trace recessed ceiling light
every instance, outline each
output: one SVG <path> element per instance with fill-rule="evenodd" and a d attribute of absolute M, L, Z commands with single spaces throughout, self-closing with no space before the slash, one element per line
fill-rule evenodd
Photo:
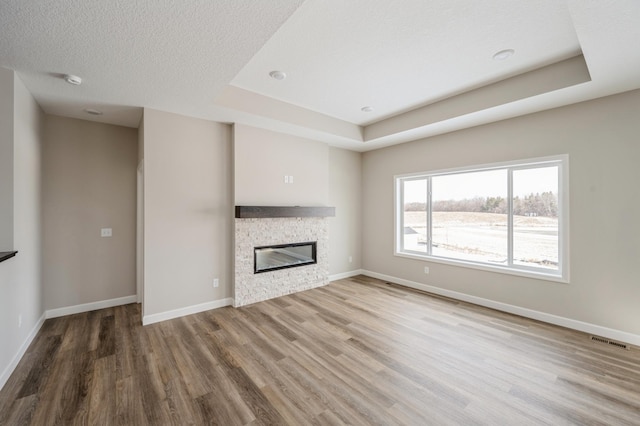
<path fill-rule="evenodd" d="M 87 108 L 83 110 L 85 111 L 84 112 L 88 114 L 97 116 L 103 114 L 103 112 L 95 109 Z"/>
<path fill-rule="evenodd" d="M 500 61 L 505 60 L 509 58 L 514 55 L 515 51 L 512 49 L 506 49 L 498 52 L 493 55 L 493 59 L 496 60 Z"/>
<path fill-rule="evenodd" d="M 361 108 L 361 111 L 367 113 L 374 111 L 374 108 L 370 106 L 365 106 Z"/>
<path fill-rule="evenodd" d="M 64 76 L 64 80 L 68 83 L 74 85 L 79 85 L 83 82 L 82 81 L 81 77 L 69 74 L 65 75 Z"/>
<path fill-rule="evenodd" d="M 280 81 L 285 79 L 287 77 L 286 73 L 282 71 L 274 70 L 275 71 L 271 71 L 269 74 L 272 78 Z"/>

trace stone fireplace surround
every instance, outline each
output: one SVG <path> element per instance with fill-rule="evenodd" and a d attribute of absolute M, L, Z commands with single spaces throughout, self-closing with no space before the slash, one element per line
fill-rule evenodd
<path fill-rule="evenodd" d="M 281 296 L 329 284 L 328 227 L 328 216 L 335 216 L 335 207 L 282 207 L 236 206 L 235 233 L 235 259 L 234 306 L 238 307 Z M 254 274 L 254 247 L 302 242 L 317 241 L 317 263 L 297 267 Z"/>

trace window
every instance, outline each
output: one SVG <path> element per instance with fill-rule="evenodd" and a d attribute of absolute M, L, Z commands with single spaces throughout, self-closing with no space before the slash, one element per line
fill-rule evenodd
<path fill-rule="evenodd" d="M 399 176 L 395 176 L 396 200 L 396 255 L 553 280 L 568 282 L 568 156 L 554 157 L 472 167 L 468 168 Z"/>

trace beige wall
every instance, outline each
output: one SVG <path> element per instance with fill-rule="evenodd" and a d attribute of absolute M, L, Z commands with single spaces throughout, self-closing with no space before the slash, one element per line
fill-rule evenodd
<path fill-rule="evenodd" d="M 227 125 L 153 110 L 145 109 L 144 114 L 144 296 L 145 317 L 232 297 L 231 285 L 232 239 L 232 178 L 231 127 Z M 220 278 L 220 288 L 213 288 L 213 278 Z"/>
<path fill-rule="evenodd" d="M 637 140 L 640 133 L 640 90 L 601 99 L 365 153 L 363 159 L 363 268 L 370 271 L 584 322 L 640 335 L 640 290 L 636 266 L 640 257 L 640 199 L 637 195 L 636 182 L 640 182 L 640 145 Z M 398 174 L 569 153 L 570 169 L 570 284 L 564 284 L 432 263 L 429 276 L 423 273 L 424 262 L 393 256 L 393 175 Z"/>
<path fill-rule="evenodd" d="M 288 206 L 327 206 L 329 202 L 329 180 L 328 175 L 329 147 L 324 143 L 243 125 L 235 124 L 234 131 L 235 205 Z M 284 175 L 293 176 L 293 183 L 287 185 L 284 181 Z"/>
<path fill-rule="evenodd" d="M 329 273 L 333 276 L 359 270 L 361 266 L 361 223 L 362 219 L 361 198 L 361 188 L 362 184 L 361 177 L 361 153 L 332 147 L 329 151 L 329 205 L 336 207 L 336 217 L 329 219 Z"/>
<path fill-rule="evenodd" d="M 13 196 L 11 202 L 14 219 L 12 226 L 14 237 L 13 249 L 18 250 L 18 255 L 0 264 L 0 389 L 8 378 L 19 357 L 26 348 L 25 344 L 37 329 L 43 314 L 41 272 L 41 150 L 42 142 L 41 129 L 43 113 L 18 77 L 9 81 L 10 87 L 2 87 L 1 92 L 12 91 L 13 106 L 11 111 L 2 111 L 2 123 L 10 122 L 13 129 L 13 154 L 11 158 L 13 173 L 11 177 Z M 1 87 L 8 81 L 2 78 Z"/>
<path fill-rule="evenodd" d="M 13 132 L 14 126 L 13 122 L 14 112 L 14 71 L 0 67 L 0 251 L 13 251 L 13 197 L 14 137 Z"/>
<path fill-rule="evenodd" d="M 45 143 L 43 161 L 43 213 L 43 268 L 45 309 L 53 309 L 135 295 L 135 259 L 137 130 L 129 128 L 47 115 L 45 122 Z M 100 236 L 100 228 L 112 228 L 113 236 L 105 239 Z"/>

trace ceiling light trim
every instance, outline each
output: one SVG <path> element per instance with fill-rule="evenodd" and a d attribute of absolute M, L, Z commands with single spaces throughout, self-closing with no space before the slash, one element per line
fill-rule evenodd
<path fill-rule="evenodd" d="M 506 60 L 510 58 L 515 54 L 515 50 L 513 49 L 505 49 L 495 53 L 492 58 L 497 61 L 502 61 Z"/>
<path fill-rule="evenodd" d="M 82 81 L 82 78 L 76 75 L 68 74 L 67 74 L 63 76 L 64 80 L 69 84 L 78 86 L 81 85 Z"/>
<path fill-rule="evenodd" d="M 269 76 L 274 79 L 280 81 L 284 80 L 287 78 L 287 74 L 285 72 L 278 70 L 274 70 L 269 73 Z"/>

